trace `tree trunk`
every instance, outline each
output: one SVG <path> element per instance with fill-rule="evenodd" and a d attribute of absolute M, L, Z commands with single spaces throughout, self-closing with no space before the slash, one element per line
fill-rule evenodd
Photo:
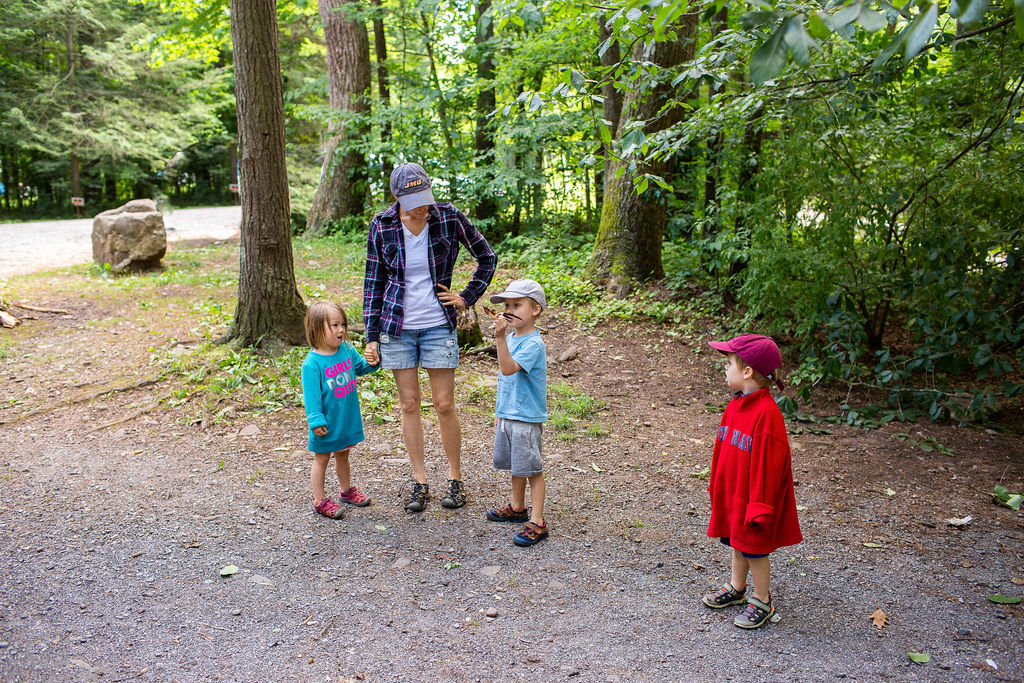
<path fill-rule="evenodd" d="M 242 209 L 238 301 L 232 326 L 220 342 L 234 342 L 244 346 L 258 345 L 272 353 L 280 352 L 285 344 L 301 344 L 304 340 L 303 320 L 305 308 L 295 283 L 290 228 L 290 211 L 285 156 L 284 118 L 281 76 L 278 50 L 275 0 L 231 0 L 230 6 L 236 88 L 236 101 L 240 151 L 240 197 Z"/>
<path fill-rule="evenodd" d="M 381 108 L 380 113 L 384 115 L 384 121 L 381 132 L 381 147 L 382 151 L 380 156 L 385 202 L 390 198 L 390 174 L 392 170 L 393 163 L 388 154 L 391 142 L 391 127 L 389 110 L 391 97 L 387 64 L 387 52 L 386 37 L 382 15 L 383 10 L 381 0 L 373 0 L 377 12 L 374 16 L 373 24 L 374 42 L 377 70 L 379 100 Z"/>
<path fill-rule="evenodd" d="M 495 65 L 493 58 L 493 50 L 489 43 L 494 34 L 490 0 L 480 0 L 477 6 L 476 21 L 476 31 L 474 41 L 476 47 L 477 69 L 476 73 L 480 89 L 476 100 L 475 161 L 477 168 L 494 166 L 497 162 L 493 157 L 495 145 L 488 115 L 495 109 L 496 101 L 494 86 Z M 489 187 L 487 187 L 477 202 L 474 215 L 477 221 L 486 224 L 497 215 L 498 206 Z M 489 169 L 484 175 L 489 185 L 495 175 Z"/>
<path fill-rule="evenodd" d="M 620 62 L 621 56 L 619 44 L 613 40 L 607 49 L 600 57 L 600 66 L 609 71 L 603 74 L 604 81 L 602 85 L 602 117 L 606 122 L 613 137 L 616 133 L 621 116 L 623 101 L 622 92 L 614 86 L 614 79 L 610 77 L 610 70 L 616 66 Z M 602 150 L 605 160 L 602 170 L 595 172 L 595 202 L 598 206 L 602 205 L 604 198 L 604 188 L 610 163 L 609 154 L 610 150 L 608 146 L 603 144 Z M 603 44 L 611 36 L 611 32 L 607 26 L 605 14 L 600 14 L 599 19 L 599 44 Z"/>
<path fill-rule="evenodd" d="M 330 125 L 320 181 L 309 212 L 306 233 L 321 234 L 329 223 L 352 216 L 361 216 L 366 203 L 368 171 L 363 154 L 355 149 L 344 149 L 346 142 L 365 134 L 365 125 L 344 121 Z M 324 27 L 329 81 L 329 100 L 331 108 L 337 111 L 360 115 L 370 111 L 366 92 L 370 85 L 370 64 L 368 34 L 363 21 L 349 19 L 345 13 L 337 9 L 345 6 L 345 0 L 318 0 L 319 10 Z"/>
<path fill-rule="evenodd" d="M 666 194 L 652 183 L 645 193 L 638 195 L 633 190 L 633 174 L 628 171 L 628 162 L 613 160 L 606 171 L 605 192 L 599 229 L 588 270 L 592 278 L 603 283 L 618 296 L 624 296 L 632 290 L 634 282 L 664 277 L 661 255 L 663 233 L 667 220 Z M 628 90 L 624 98 L 618 137 L 622 136 L 626 122 L 633 120 L 655 121 L 644 126 L 645 134 L 650 135 L 682 120 L 682 109 L 676 108 L 661 117 L 655 117 L 672 94 L 669 86 L 661 85 L 649 93 L 639 89 Z M 684 14 L 678 27 L 679 41 L 659 43 L 651 57 L 652 62 L 663 68 L 672 67 L 692 59 L 694 54 L 693 39 L 697 23 L 697 14 Z M 675 161 L 673 156 L 651 164 L 638 162 L 637 172 L 665 176 L 674 169 Z M 635 46 L 633 58 L 640 64 L 644 59 L 643 44 Z M 618 170 L 625 165 L 626 169 L 619 175 Z"/>

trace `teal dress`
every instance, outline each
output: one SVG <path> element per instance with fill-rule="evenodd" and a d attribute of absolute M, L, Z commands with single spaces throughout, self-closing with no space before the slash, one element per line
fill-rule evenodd
<path fill-rule="evenodd" d="M 316 453 L 330 453 L 341 450 L 361 442 L 365 439 L 356 383 L 356 377 L 377 371 L 380 367 L 369 365 L 350 343 L 344 343 L 333 355 L 324 355 L 312 350 L 307 355 L 302 365 L 301 376 L 304 404 L 309 430 L 309 449 Z M 320 437 L 314 435 L 313 428 L 327 426 L 327 435 Z"/>

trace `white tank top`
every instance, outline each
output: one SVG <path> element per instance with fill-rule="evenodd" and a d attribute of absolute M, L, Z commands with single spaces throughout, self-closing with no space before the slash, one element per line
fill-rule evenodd
<path fill-rule="evenodd" d="M 435 292 L 428 262 L 429 229 L 426 225 L 419 235 L 415 235 L 403 226 L 405 253 L 405 289 L 403 329 L 420 330 L 447 325 L 447 319 Z"/>

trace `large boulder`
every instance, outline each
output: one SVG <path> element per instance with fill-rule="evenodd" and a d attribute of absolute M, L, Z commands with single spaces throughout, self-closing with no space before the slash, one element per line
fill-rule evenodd
<path fill-rule="evenodd" d="M 112 271 L 140 270 L 156 266 L 166 253 L 167 241 L 163 218 L 152 199 L 135 199 L 118 208 L 102 212 L 94 218 L 92 234 L 93 258 L 100 265 L 109 264 Z"/>

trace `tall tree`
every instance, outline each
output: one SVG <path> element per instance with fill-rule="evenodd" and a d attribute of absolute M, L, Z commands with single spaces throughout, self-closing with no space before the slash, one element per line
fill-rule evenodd
<path fill-rule="evenodd" d="M 360 118 L 370 110 L 367 92 L 371 78 L 368 34 L 364 21 L 350 17 L 345 10 L 346 0 L 319 0 L 319 10 L 324 26 L 327 60 L 330 107 L 340 113 L 338 120 L 330 124 L 321 178 L 308 215 L 307 233 L 321 233 L 330 222 L 352 217 L 361 217 L 366 202 L 368 173 L 364 155 L 353 142 L 365 134 L 366 125 Z"/>
<path fill-rule="evenodd" d="M 495 146 L 494 133 L 488 117 L 495 110 L 496 100 L 494 79 L 495 71 L 492 42 L 494 35 L 493 17 L 491 11 L 491 0 L 478 0 L 476 12 L 476 30 L 474 35 L 477 81 L 475 146 L 476 167 L 491 167 L 494 163 L 494 152 Z M 487 182 L 475 208 L 475 218 L 485 223 L 494 219 L 498 210 L 498 205 L 493 196 L 494 195 Z M 493 171 L 488 171 L 483 175 L 486 180 L 493 180 Z"/>
<path fill-rule="evenodd" d="M 390 80 L 387 63 L 387 42 L 383 19 L 383 9 L 381 0 L 374 0 L 375 11 L 373 21 L 374 47 L 378 85 L 379 111 L 385 115 L 381 130 L 381 145 L 380 162 L 385 199 L 389 192 L 389 179 L 393 163 L 390 157 L 389 150 L 391 145 L 392 129 L 388 111 L 391 103 Z"/>
<path fill-rule="evenodd" d="M 600 45 L 599 50 L 599 60 L 603 72 L 610 73 L 620 63 L 621 55 L 619 42 L 612 39 L 612 33 L 608 25 L 606 17 L 603 13 L 598 16 Z M 602 105 L 603 125 L 607 125 L 611 131 L 617 130 L 622 110 L 623 98 L 622 92 L 615 87 L 613 78 L 604 77 L 602 85 Z M 595 188 L 596 204 L 601 206 L 604 196 L 604 184 L 608 175 L 607 171 L 611 162 L 610 145 L 602 143 L 602 154 L 605 160 L 603 169 L 595 173 Z"/>
<path fill-rule="evenodd" d="M 294 275 L 290 227 L 290 207 L 285 158 L 284 114 L 275 7 L 275 0 L 231 0 L 230 7 L 235 70 L 240 156 L 240 197 L 242 209 L 240 262 L 238 301 L 232 326 L 221 341 L 260 346 L 271 352 L 279 351 L 283 344 L 300 344 L 304 339 L 303 321 L 305 307 L 298 292 Z"/>
<path fill-rule="evenodd" d="M 654 187 L 645 193 L 648 183 L 638 175 L 664 176 L 674 168 L 674 155 L 668 153 L 657 160 L 639 164 L 629 158 L 614 158 L 608 167 L 600 225 L 588 271 L 591 277 L 604 282 L 612 292 L 622 296 L 631 291 L 634 282 L 658 278 L 664 275 L 661 257 L 662 241 L 667 215 L 666 194 Z M 625 95 L 617 139 L 621 152 L 640 146 L 645 138 L 680 121 L 683 109 L 671 103 L 672 90 L 665 75 L 655 75 L 653 87 L 629 89 Z M 693 59 L 693 38 L 697 23 L 697 14 L 684 14 L 676 30 L 679 39 L 655 44 L 649 60 L 660 71 Z M 645 63 L 644 43 L 638 42 L 633 51 L 634 63 Z M 634 178 L 638 178 L 638 187 L 634 190 Z"/>

